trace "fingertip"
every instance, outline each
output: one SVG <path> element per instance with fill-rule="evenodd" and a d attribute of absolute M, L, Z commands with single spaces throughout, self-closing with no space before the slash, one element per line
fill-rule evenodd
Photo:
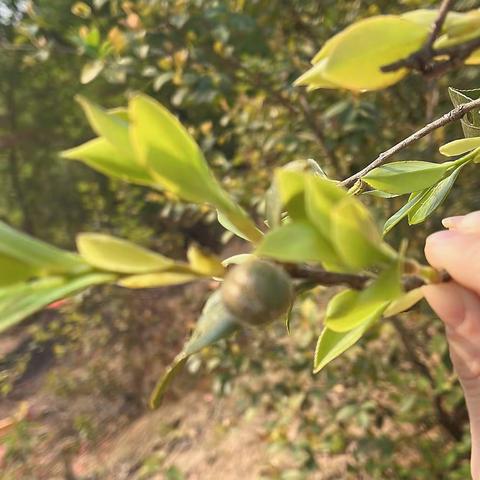
<path fill-rule="evenodd" d="M 434 312 L 443 320 L 446 325 L 450 327 L 456 327 L 461 323 L 465 316 L 465 306 L 463 292 L 461 287 L 452 282 L 428 285 L 423 287 L 422 288 L 425 298 Z"/>

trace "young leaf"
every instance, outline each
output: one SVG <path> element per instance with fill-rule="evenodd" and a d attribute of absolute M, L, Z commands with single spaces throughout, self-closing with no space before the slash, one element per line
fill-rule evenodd
<path fill-rule="evenodd" d="M 62 299 L 91 286 L 100 284 L 113 282 L 116 277 L 110 274 L 90 273 L 71 279 L 66 279 L 59 277 L 53 277 L 46 278 L 22 285 L 15 289 L 7 289 L 2 294 L 2 289 L 0 289 L 0 332 L 18 323 L 30 315 L 57 300 Z"/>
<path fill-rule="evenodd" d="M 397 299 L 391 302 L 385 310 L 382 317 L 387 318 L 393 316 L 410 309 L 412 307 L 421 300 L 424 298 L 422 287 L 420 287 L 409 291 L 405 293 Z"/>
<path fill-rule="evenodd" d="M 480 137 L 470 137 L 472 138 L 467 138 L 455 140 L 444 145 L 439 148 L 440 153 L 446 156 L 455 156 L 463 154 L 475 149 L 480 148 Z"/>
<path fill-rule="evenodd" d="M 204 251 L 194 244 L 187 250 L 187 256 L 191 269 L 205 276 L 222 277 L 225 272 L 225 268 L 220 260 L 215 256 Z"/>
<path fill-rule="evenodd" d="M 77 236 L 77 247 L 81 256 L 91 265 L 100 269 L 119 273 L 136 274 L 147 273 L 165 270 L 173 266 L 175 262 L 168 258 L 138 246 L 128 241 L 104 234 L 90 233 L 82 233 Z"/>
<path fill-rule="evenodd" d="M 362 291 L 348 290 L 343 291 L 338 294 L 329 302 L 326 313 L 325 320 L 325 325 L 331 330 L 339 332 L 344 332 L 355 328 L 361 324 L 379 318 L 387 307 L 389 303 L 401 295 L 402 291 L 399 263 L 398 262 L 384 271 L 372 284 Z"/>
<path fill-rule="evenodd" d="M 0 288 L 20 282 L 23 282 L 33 278 L 38 274 L 38 270 L 33 266 L 19 260 L 0 253 Z"/>
<path fill-rule="evenodd" d="M 270 257 L 279 260 L 287 262 L 312 262 L 321 263 L 326 262 L 333 263 L 337 263 L 338 258 L 331 246 L 310 223 L 300 221 L 285 224 L 267 233 L 258 247 L 255 253 L 260 256 Z"/>
<path fill-rule="evenodd" d="M 102 137 L 118 150 L 125 156 L 130 158 L 133 157 L 133 150 L 129 139 L 128 126 L 128 122 L 124 120 L 118 115 L 109 113 L 100 107 L 94 104 L 81 96 L 77 96 L 76 99 L 83 109 L 91 126 L 98 136 Z"/>
<path fill-rule="evenodd" d="M 322 85 L 321 79 L 325 79 L 328 89 L 328 82 L 334 84 L 339 88 L 345 88 L 356 91 L 376 90 L 387 87 L 397 82 L 407 74 L 407 70 L 403 69 L 388 73 L 382 73 L 381 67 L 408 56 L 422 45 L 428 34 L 429 28 L 414 22 L 392 15 L 383 15 L 360 20 L 344 30 L 331 40 L 326 51 L 322 54 L 315 57 L 316 63 L 312 69 L 301 77 L 296 84 Z"/>
<path fill-rule="evenodd" d="M 426 191 L 419 201 L 408 213 L 408 220 L 410 225 L 421 223 L 437 208 L 438 208 L 448 195 L 462 168 L 465 164 L 461 164 L 446 178 Z"/>
<path fill-rule="evenodd" d="M 383 242 L 375 224 L 368 211 L 360 202 L 353 197 L 348 197 L 340 202 L 340 204 L 334 208 L 331 214 L 332 230 L 331 238 L 338 254 L 341 259 L 343 264 L 354 270 L 359 270 L 382 264 L 389 264 L 396 256 L 395 252 L 386 244 Z"/>
<path fill-rule="evenodd" d="M 90 167 L 106 175 L 128 182 L 142 185 L 155 186 L 155 182 L 147 170 L 136 162 L 134 158 L 120 151 L 103 138 L 97 138 L 77 147 L 62 152 L 61 157 L 66 159 L 81 160 Z"/>
<path fill-rule="evenodd" d="M 185 345 L 182 351 L 177 356 L 165 374 L 157 384 L 150 398 L 150 404 L 151 408 L 155 408 L 159 407 L 164 394 L 168 386 L 185 363 L 189 356 L 216 342 L 221 339 L 228 337 L 241 327 L 237 320 L 224 306 L 219 289 L 210 296 L 207 301 L 193 333 L 190 339 Z"/>
<path fill-rule="evenodd" d="M 332 210 L 344 200 L 349 198 L 346 191 L 331 181 L 320 178 L 318 176 L 308 175 L 305 179 L 305 206 L 308 218 L 311 222 L 325 238 L 330 239 L 332 235 Z"/>
<path fill-rule="evenodd" d="M 84 262 L 81 257 L 73 253 L 65 251 L 22 233 L 10 227 L 6 224 L 0 221 L 0 254 L 15 259 L 36 269 L 38 274 L 62 274 L 66 273 L 71 275 L 83 273 L 91 270 L 91 267 Z"/>
<path fill-rule="evenodd" d="M 202 274 L 194 272 L 188 269 L 176 271 L 174 268 L 172 271 L 165 271 L 153 273 L 141 274 L 124 277 L 117 282 L 118 285 L 123 287 L 132 289 L 155 288 L 173 285 L 179 285 L 203 278 Z"/>
<path fill-rule="evenodd" d="M 409 211 L 413 209 L 422 199 L 425 195 L 424 190 L 419 192 L 415 192 L 411 194 L 407 203 L 387 220 L 384 225 L 383 232 L 384 236 L 391 230 L 404 218 L 409 214 Z"/>
<path fill-rule="evenodd" d="M 313 373 L 317 373 L 322 370 L 325 366 L 343 353 L 357 342 L 365 333 L 378 319 L 377 317 L 373 317 L 351 330 L 344 332 L 336 332 L 326 327 L 325 326 L 318 340 L 315 352 Z"/>
<path fill-rule="evenodd" d="M 439 164 L 435 163 L 420 161 L 403 161 L 399 162 L 393 162 L 374 169 L 362 178 L 367 184 L 376 189 L 395 194 L 404 194 L 422 190 L 433 185 L 442 179 L 447 172 L 454 164 L 454 162 L 447 162 Z"/>

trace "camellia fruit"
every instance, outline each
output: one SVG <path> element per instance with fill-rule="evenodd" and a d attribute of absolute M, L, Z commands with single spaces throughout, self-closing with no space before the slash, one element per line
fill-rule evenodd
<path fill-rule="evenodd" d="M 281 267 L 267 261 L 258 259 L 235 266 L 226 276 L 221 289 L 222 298 L 227 309 L 244 323 L 257 326 L 266 324 L 287 313 L 293 301 L 293 287 L 291 279 Z"/>

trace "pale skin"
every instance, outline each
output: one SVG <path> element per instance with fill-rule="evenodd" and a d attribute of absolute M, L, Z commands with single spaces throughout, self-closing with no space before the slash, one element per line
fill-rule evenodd
<path fill-rule="evenodd" d="M 469 414 L 472 443 L 471 464 L 472 480 L 480 480 L 480 210 L 463 216 L 452 217 L 442 220 L 446 230 L 435 233 L 427 238 L 425 249 L 426 258 L 433 267 L 446 270 L 452 278 L 451 282 L 423 287 L 425 297 L 432 308 L 444 323 L 452 361 L 463 389 Z"/>

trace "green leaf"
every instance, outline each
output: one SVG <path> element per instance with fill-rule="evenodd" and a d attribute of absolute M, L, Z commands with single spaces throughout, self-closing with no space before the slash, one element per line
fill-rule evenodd
<path fill-rule="evenodd" d="M 92 233 L 82 233 L 77 236 L 76 244 L 80 254 L 88 263 L 97 268 L 104 270 L 121 273 L 139 274 L 165 270 L 174 265 L 174 261 L 168 258 L 138 246 L 128 241 L 104 234 Z"/>
<path fill-rule="evenodd" d="M 267 233 L 258 247 L 256 251 L 256 255 L 274 258 L 281 261 L 290 262 L 314 262 L 318 263 L 329 262 L 336 263 L 338 258 L 331 246 L 310 223 L 300 221 L 285 224 Z"/>
<path fill-rule="evenodd" d="M 140 95 L 133 98 L 129 104 L 129 114 L 131 121 L 131 136 L 139 163 L 150 169 L 155 180 L 168 190 L 189 201 L 197 203 L 209 203 L 216 205 L 218 201 L 219 186 L 208 168 L 202 153 L 196 143 L 177 119 L 159 103 L 148 97 Z"/>
<path fill-rule="evenodd" d="M 464 165 L 462 164 L 454 170 L 448 177 L 441 181 L 436 185 L 427 190 L 421 198 L 419 202 L 414 205 L 414 207 L 409 210 L 408 215 L 409 224 L 412 225 L 417 224 L 422 222 L 445 200 Z"/>
<path fill-rule="evenodd" d="M 203 250 L 199 246 L 193 245 L 187 250 L 187 257 L 189 261 L 189 264 L 192 270 L 206 276 L 221 277 L 225 274 L 225 268 L 219 258 Z"/>
<path fill-rule="evenodd" d="M 33 278 L 38 274 L 38 270 L 33 266 L 19 260 L 0 253 L 0 288 L 5 286 L 12 285 L 18 282 L 23 282 Z"/>
<path fill-rule="evenodd" d="M 444 145 L 440 147 L 439 152 L 446 156 L 455 156 L 463 154 L 480 147 L 480 137 L 470 137 L 472 138 L 467 138 L 455 140 Z"/>
<path fill-rule="evenodd" d="M 108 176 L 120 179 L 127 182 L 151 186 L 155 186 L 154 180 L 145 168 L 138 165 L 134 158 L 127 155 L 116 148 L 103 138 L 97 138 L 77 147 L 61 152 L 62 158 L 82 161 L 90 167 Z"/>
<path fill-rule="evenodd" d="M 411 194 L 407 203 L 399 210 L 394 214 L 385 222 L 383 230 L 383 235 L 385 235 L 397 225 L 402 219 L 406 217 L 409 213 L 422 199 L 425 195 L 424 191 L 419 192 L 415 192 Z"/>
<path fill-rule="evenodd" d="M 404 194 L 422 190 L 433 185 L 442 179 L 447 172 L 454 164 L 454 162 L 447 162 L 439 164 L 435 163 L 420 161 L 403 161 L 399 162 L 393 162 L 374 169 L 362 178 L 367 184 L 376 189 L 395 194 Z"/>
<path fill-rule="evenodd" d="M 297 80 L 296 85 L 310 85 L 316 88 L 331 88 L 331 85 L 356 91 L 376 90 L 387 87 L 397 82 L 407 74 L 407 69 L 402 69 L 388 73 L 382 73 L 381 67 L 409 56 L 413 52 L 419 49 L 424 42 L 429 32 L 429 28 L 414 22 L 392 15 L 383 15 L 360 20 L 342 31 L 329 41 L 326 49 L 314 58 L 315 65 L 301 77 Z"/>
<path fill-rule="evenodd" d="M 274 182 L 278 191 L 281 204 L 288 213 L 290 218 L 296 220 L 300 220 L 304 219 L 306 215 L 305 210 L 305 201 L 304 197 L 305 187 L 305 180 L 306 176 L 303 172 L 291 170 L 293 169 L 282 168 L 276 171 Z"/>
<path fill-rule="evenodd" d="M 132 289 L 155 288 L 173 285 L 179 285 L 203 278 L 203 274 L 196 273 L 187 269 L 183 271 L 167 271 L 156 273 L 134 275 L 130 276 L 124 277 L 117 282 L 118 285 L 123 287 Z"/>
<path fill-rule="evenodd" d="M 116 276 L 109 274 L 92 273 L 71 279 L 66 279 L 58 277 L 50 277 L 26 284 L 20 285 L 15 288 L 0 289 L 0 332 L 18 323 L 30 315 L 57 300 L 62 299 L 91 286 L 105 283 L 109 283 L 115 280 Z"/>
<path fill-rule="evenodd" d="M 331 330 L 338 332 L 344 332 L 355 328 L 361 324 L 379 318 L 392 300 L 396 299 L 402 292 L 401 278 L 400 274 L 399 263 L 397 263 L 385 270 L 372 284 L 362 291 L 350 290 L 345 290 L 336 295 L 328 304 L 325 319 L 325 325 Z"/>
<path fill-rule="evenodd" d="M 258 229 L 243 209 L 240 206 L 232 204 L 231 208 L 225 208 L 222 210 L 217 210 L 217 218 L 219 223 L 226 229 L 230 231 L 239 237 L 244 239 L 253 243 L 257 243 L 261 240 L 263 236 L 262 232 Z"/>
<path fill-rule="evenodd" d="M 76 99 L 83 109 L 91 126 L 96 133 L 107 141 L 125 156 L 130 158 L 134 156 L 131 144 L 129 139 L 128 122 L 123 119 L 118 115 L 109 113 L 100 107 L 90 102 L 82 96 L 77 96 Z"/>
<path fill-rule="evenodd" d="M 355 197 L 348 197 L 341 201 L 339 205 L 334 208 L 331 214 L 332 224 L 332 231 L 331 238 L 338 254 L 342 262 L 351 269 L 358 270 L 371 267 L 375 265 L 388 264 L 397 257 L 395 253 L 388 245 L 383 242 L 375 224 L 368 211 Z"/>
<path fill-rule="evenodd" d="M 422 287 L 419 287 L 403 294 L 403 295 L 398 298 L 390 303 L 383 313 L 383 317 L 386 318 L 393 316 L 410 309 L 424 297 Z"/>
<path fill-rule="evenodd" d="M 160 406 L 164 394 L 167 388 L 173 379 L 179 372 L 185 363 L 189 356 L 211 345 L 221 339 L 231 336 L 240 326 L 237 320 L 224 306 L 219 289 L 210 296 L 207 301 L 193 333 L 190 339 L 185 345 L 182 351 L 177 356 L 165 374 L 157 384 L 150 398 L 150 404 L 151 408 L 156 408 Z"/>
<path fill-rule="evenodd" d="M 0 221 L 0 252 L 3 256 L 15 259 L 36 269 L 38 274 L 69 274 L 73 275 L 90 271 L 91 267 L 84 262 L 79 255 L 65 251 L 22 233 L 10 227 L 6 224 Z"/>
<path fill-rule="evenodd" d="M 323 330 L 318 340 L 315 352 L 313 373 L 317 373 L 320 371 L 329 363 L 335 359 L 356 343 L 365 333 L 378 319 L 377 317 L 373 317 L 353 329 L 345 332 L 335 332 L 326 327 Z"/>
<path fill-rule="evenodd" d="M 145 95 L 138 95 L 129 102 L 129 114 L 131 122 L 131 134 L 137 159 L 141 165 L 148 167 L 155 181 L 164 188 L 184 199 L 196 203 L 207 203 L 215 207 L 221 212 L 223 224 L 228 224 L 244 237 L 253 242 L 259 242 L 261 234 L 244 210 L 231 199 L 216 180 L 209 168 L 197 144 L 177 119 L 159 103 Z"/>
<path fill-rule="evenodd" d="M 310 221 L 326 239 L 330 239 L 332 235 L 332 212 L 340 203 L 349 197 L 346 191 L 331 181 L 317 177 L 319 176 L 307 175 L 305 181 L 305 202 L 307 215 Z"/>

